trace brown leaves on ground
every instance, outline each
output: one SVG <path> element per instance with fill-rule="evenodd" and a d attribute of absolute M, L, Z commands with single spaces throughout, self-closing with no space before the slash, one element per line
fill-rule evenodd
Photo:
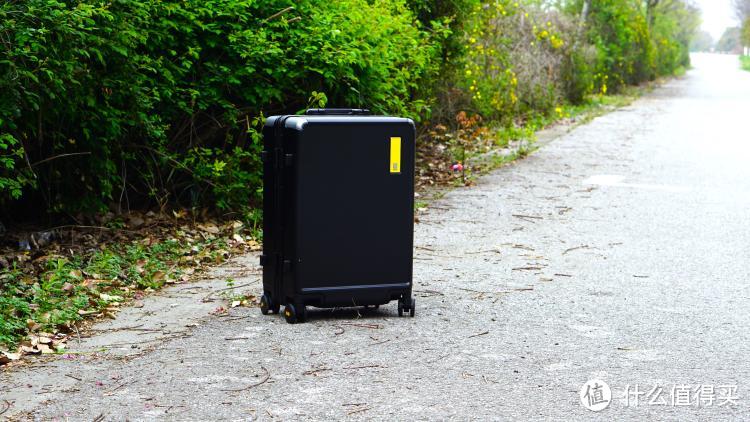
<path fill-rule="evenodd" d="M 205 240 L 211 237 L 229 237 L 231 246 L 247 243 L 246 248 L 250 250 L 259 250 L 261 245 L 247 237 L 247 227 L 240 221 L 220 221 L 212 220 L 205 215 L 190 215 L 187 211 L 179 210 L 171 213 L 139 212 L 135 211 L 118 216 L 111 212 L 86 218 L 78 217 L 82 224 L 63 225 L 50 228 L 27 226 L 12 226 L 6 223 L 8 231 L 0 240 L 0 269 L 14 267 L 32 274 L 37 273 L 39 264 L 45 264 L 48 259 L 56 257 L 75 256 L 85 256 L 108 245 L 139 240 L 146 246 L 168 238 L 195 237 Z"/>
<path fill-rule="evenodd" d="M 62 352 L 66 347 L 68 336 L 59 333 L 55 334 L 43 332 L 40 332 L 29 335 L 27 340 L 21 343 L 19 347 L 19 352 L 23 354 L 51 354 L 57 352 Z"/>
<path fill-rule="evenodd" d="M 416 191 L 421 192 L 434 188 L 460 184 L 471 184 L 471 179 L 466 177 L 465 171 L 453 171 L 454 164 L 460 164 L 464 168 L 468 167 L 466 161 L 473 156 L 490 151 L 498 147 L 496 137 L 491 129 L 484 124 L 480 116 L 476 115 L 471 115 L 461 110 L 455 117 L 455 121 L 452 128 L 442 124 L 436 124 L 420 134 L 417 146 Z"/>
<path fill-rule="evenodd" d="M 220 221 L 206 218 L 199 222 L 185 211 L 175 211 L 171 215 L 148 212 L 115 216 L 110 213 L 96 218 L 96 225 L 66 226 L 43 230 L 27 228 L 10 233 L 0 245 L 0 275 L 11 269 L 22 278 L 16 278 L 16 286 L 27 290 L 50 277 L 50 265 L 61 261 L 72 262 L 77 259 L 84 267 L 68 269 L 63 275 L 67 280 L 59 285 L 56 295 L 66 301 L 83 296 L 89 298 L 90 306 L 76 311 L 81 321 L 70 320 L 52 326 L 46 313 L 36 318 L 40 321 L 25 320 L 25 336 L 12 351 L 0 344 L 0 366 L 19 361 L 23 355 L 39 355 L 63 352 L 68 336 L 85 330 L 96 320 L 102 318 L 114 318 L 122 306 L 129 303 L 140 304 L 145 295 L 161 286 L 186 282 L 208 268 L 221 263 L 232 256 L 262 249 L 259 242 L 254 239 L 249 228 L 239 221 Z M 130 260 L 125 254 L 119 258 L 125 260 L 122 273 L 105 276 L 85 267 L 94 256 L 108 250 L 119 251 L 130 245 L 159 248 L 171 241 L 170 250 L 156 258 Z M 26 249 L 26 239 L 43 237 L 49 241 L 43 244 L 36 241 Z M 231 307 L 249 305 L 243 297 L 238 304 L 232 302 Z M 147 286 L 135 282 L 132 277 L 147 279 Z M 34 233 L 54 233 L 50 235 L 39 236 Z M 36 305 L 29 301 L 32 313 Z M 0 289 L 5 281 L 0 276 Z M 24 298 L 31 302 L 33 295 Z M 129 274 L 125 268 L 133 268 Z"/>

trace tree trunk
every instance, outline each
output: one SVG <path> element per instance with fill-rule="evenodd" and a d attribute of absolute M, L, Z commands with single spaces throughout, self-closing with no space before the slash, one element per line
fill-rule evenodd
<path fill-rule="evenodd" d="M 591 7 L 591 1 L 593 0 L 584 0 L 581 15 L 579 26 L 579 30 L 585 27 Z"/>
<path fill-rule="evenodd" d="M 579 25 L 577 33 L 576 41 L 579 41 L 583 35 L 588 18 L 591 8 L 591 4 L 592 0 L 584 0 L 580 18 Z"/>

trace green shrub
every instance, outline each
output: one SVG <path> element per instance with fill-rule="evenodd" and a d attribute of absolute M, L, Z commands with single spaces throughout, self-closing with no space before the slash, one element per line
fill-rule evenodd
<path fill-rule="evenodd" d="M 580 104 L 585 102 L 587 97 L 594 92 L 597 54 L 596 47 L 589 45 L 579 45 L 571 44 L 562 63 L 562 81 L 565 97 L 572 104 Z"/>
<path fill-rule="evenodd" d="M 656 72 L 660 75 L 670 75 L 690 66 L 690 45 L 700 25 L 699 15 L 694 7 L 682 2 L 674 2 L 667 5 L 662 4 L 653 11 L 651 30 L 656 56 Z"/>
<path fill-rule="evenodd" d="M 402 1 L 246 0 L 168 1 L 117 0 L 112 2 L 31 0 L 0 4 L 0 32 L 8 42 L 0 55 L 0 85 L 4 92 L 0 108 L 0 168 L 0 199 L 44 203 L 49 211 L 98 210 L 124 198 L 131 203 L 172 203 L 238 209 L 258 200 L 259 174 L 258 115 L 295 111 L 306 107 L 312 91 L 318 91 L 333 105 L 366 106 L 376 111 L 418 116 L 427 103 L 414 95 L 425 77 L 436 72 L 440 48 L 424 33 Z"/>
<path fill-rule="evenodd" d="M 591 9 L 587 18 L 586 27 L 587 40 L 597 47 L 597 57 L 594 77 L 595 83 L 595 91 L 602 93 L 615 92 L 626 85 L 634 85 L 661 75 L 672 75 L 681 68 L 689 66 L 689 44 L 699 24 L 699 10 L 683 0 L 652 2 L 645 2 L 634 0 L 598 0 L 591 2 Z M 582 0 L 568 2 L 565 10 L 570 14 L 576 15 L 581 9 Z"/>
<path fill-rule="evenodd" d="M 632 0 L 603 0 L 593 2 L 588 24 L 588 31 L 589 37 L 599 51 L 598 67 L 596 76 L 597 90 L 604 93 L 609 92 L 616 92 L 625 85 L 637 84 L 645 80 L 652 79 L 655 75 L 653 68 L 653 51 L 646 17 L 641 9 L 640 3 Z"/>
<path fill-rule="evenodd" d="M 528 119 L 537 114 L 546 115 L 565 102 L 580 102 L 591 90 L 592 60 L 585 46 L 577 46 L 575 39 L 577 25 L 568 17 L 557 11 L 543 9 L 533 5 L 522 5 L 512 0 L 503 0 L 492 3 L 490 7 L 476 6 L 468 27 L 465 41 L 468 46 L 464 60 L 464 76 L 461 82 L 465 91 L 470 94 L 475 110 L 487 118 L 507 124 L 518 119 Z"/>
<path fill-rule="evenodd" d="M 14 211 L 27 217 L 52 212 L 97 211 L 121 205 L 193 206 L 249 214 L 260 199 L 259 129 L 265 115 L 298 111 L 310 105 L 370 107 L 375 113 L 390 113 L 454 124 L 457 113 L 463 110 L 506 124 L 537 114 L 549 114 L 565 102 L 582 103 L 588 96 L 674 72 L 688 65 L 687 46 L 696 22 L 696 11 L 681 0 L 670 0 L 650 9 L 638 0 L 594 0 L 584 31 L 578 31 L 582 0 L 543 2 L 536 0 L 334 0 L 166 0 L 157 2 L 142 0 L 28 0 L 0 3 L 0 191 L 1 215 Z"/>

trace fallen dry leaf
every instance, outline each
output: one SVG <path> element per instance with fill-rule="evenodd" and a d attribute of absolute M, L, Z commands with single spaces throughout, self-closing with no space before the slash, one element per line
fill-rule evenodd
<path fill-rule="evenodd" d="M 34 332 L 40 329 L 41 327 L 41 325 L 31 319 L 29 319 L 25 322 L 27 323 L 27 327 L 30 332 Z"/>
<path fill-rule="evenodd" d="M 0 365 L 3 365 L 20 359 L 21 355 L 20 353 L 13 353 L 6 351 L 0 351 Z"/>
<path fill-rule="evenodd" d="M 103 293 L 99 295 L 100 299 L 101 299 L 108 302 L 112 302 L 123 301 L 123 296 L 111 295 Z"/>
<path fill-rule="evenodd" d="M 205 232 L 212 234 L 219 234 L 220 230 L 215 224 L 211 223 L 207 223 L 205 224 L 201 224 L 197 225 L 197 228 Z"/>
<path fill-rule="evenodd" d="M 137 216 L 131 216 L 128 222 L 128 226 L 131 228 L 137 228 L 141 226 L 145 223 L 144 219 Z"/>

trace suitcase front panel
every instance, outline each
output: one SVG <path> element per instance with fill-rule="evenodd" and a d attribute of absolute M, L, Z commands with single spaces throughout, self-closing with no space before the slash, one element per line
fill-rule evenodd
<path fill-rule="evenodd" d="M 410 289 L 412 279 L 414 148 L 414 129 L 410 121 L 402 119 L 372 119 L 344 119 L 338 122 L 309 120 L 297 137 L 294 168 L 294 236 L 295 252 L 293 272 L 297 291 L 303 293 L 354 291 L 358 289 Z"/>

